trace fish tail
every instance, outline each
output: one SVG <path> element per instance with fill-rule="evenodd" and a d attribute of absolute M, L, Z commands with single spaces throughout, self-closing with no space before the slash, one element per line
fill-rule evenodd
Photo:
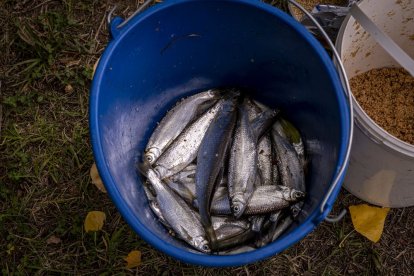
<path fill-rule="evenodd" d="M 207 237 L 210 243 L 212 250 L 215 250 L 217 247 L 217 243 L 218 243 L 217 239 L 216 234 L 212 226 L 212 225 L 205 227 L 205 232 L 206 230 Z"/>

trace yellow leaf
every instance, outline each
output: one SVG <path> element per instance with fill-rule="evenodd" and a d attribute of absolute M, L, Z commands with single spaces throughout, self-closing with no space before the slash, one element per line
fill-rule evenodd
<path fill-rule="evenodd" d="M 382 208 L 378 207 L 370 206 L 366 204 L 360 204 L 362 205 L 350 206 L 349 208 L 351 215 L 351 217 L 355 230 L 370 240 L 374 242 L 378 242 L 381 237 L 383 231 L 384 225 L 385 220 L 390 208 Z"/>
<path fill-rule="evenodd" d="M 125 259 L 124 257 L 124 259 L 127 263 L 126 267 L 129 269 L 134 268 L 140 265 L 141 263 L 141 252 L 137 250 L 133 250 L 135 251 L 131 251 Z"/>
<path fill-rule="evenodd" d="M 96 165 L 96 163 L 94 163 L 91 168 L 90 170 L 90 174 L 92 181 L 93 184 L 102 192 L 107 193 L 107 192 L 103 183 L 101 179 L 98 171 Z"/>
<path fill-rule="evenodd" d="M 88 213 L 85 219 L 84 226 L 86 232 L 94 231 L 98 231 L 102 229 L 106 217 L 105 213 L 104 213 L 100 211 L 92 211 Z"/>

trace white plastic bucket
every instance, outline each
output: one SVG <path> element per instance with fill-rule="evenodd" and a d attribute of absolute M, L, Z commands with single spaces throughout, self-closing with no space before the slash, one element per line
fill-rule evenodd
<path fill-rule="evenodd" d="M 348 172 L 343 186 L 354 195 L 372 204 L 389 207 L 405 207 L 414 205 L 414 146 L 400 140 L 388 133 L 374 122 L 362 109 L 353 97 L 355 118 L 355 127 L 353 147 Z M 400 67 L 380 45 L 357 23 L 353 17 L 348 16 L 344 21 L 339 33 L 336 45 L 346 70 L 348 78 L 375 68 L 388 67 Z M 372 21 L 398 44 L 410 57 L 414 58 L 414 0 L 364 0 L 359 3 L 360 8 Z"/>

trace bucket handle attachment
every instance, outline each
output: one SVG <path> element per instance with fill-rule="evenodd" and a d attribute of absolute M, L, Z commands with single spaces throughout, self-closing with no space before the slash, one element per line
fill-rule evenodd
<path fill-rule="evenodd" d="M 123 19 L 119 17 L 114 17 L 113 19 L 113 15 L 118 5 L 114 5 L 112 9 L 109 12 L 106 19 L 107 21 L 108 28 L 110 31 L 112 37 L 116 37 L 119 33 L 121 28 L 124 26 L 133 18 L 138 14 L 144 10 L 149 7 L 154 0 L 146 0 L 143 4 L 139 6 L 137 10 L 127 18 Z"/>
<path fill-rule="evenodd" d="M 319 30 L 323 37 L 326 41 L 334 56 L 336 62 L 339 68 L 340 77 L 346 96 L 348 100 L 348 105 L 351 118 L 349 122 L 349 136 L 348 138 L 349 142 L 346 150 L 345 161 L 341 166 L 333 182 L 323 200 L 320 206 L 321 219 L 324 215 L 327 222 L 337 222 L 343 218 L 347 211 L 344 208 L 342 211 L 337 217 L 328 217 L 329 211 L 329 206 L 328 202 L 334 191 L 339 184 L 345 173 L 347 165 L 350 155 L 352 144 L 354 127 L 353 120 L 354 116 L 353 111 L 352 95 L 348 79 L 344 66 L 336 49 L 334 45 L 327 34 L 322 27 L 318 22 L 304 7 L 299 4 L 294 0 L 286 0 L 296 7 L 302 11 L 313 23 Z"/>

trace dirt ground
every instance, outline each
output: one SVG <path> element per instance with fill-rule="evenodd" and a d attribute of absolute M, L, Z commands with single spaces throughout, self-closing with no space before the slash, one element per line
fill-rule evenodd
<path fill-rule="evenodd" d="M 89 172 L 93 159 L 89 138 L 88 121 L 88 99 L 93 67 L 109 39 L 105 21 L 108 11 L 117 3 L 117 14 L 126 17 L 140 5 L 140 1 L 50 0 L 2 0 L 0 4 L 0 96 L 1 102 L 0 125 L 0 265 L 3 275 L 95 274 L 108 275 L 138 274 L 143 275 L 267 275 L 412 275 L 414 264 L 414 208 L 392 209 L 386 220 L 384 233 L 380 241 L 374 244 L 360 235 L 353 229 L 349 215 L 337 224 L 321 223 L 316 230 L 300 242 L 275 257 L 256 264 L 233 268 L 204 268 L 181 263 L 155 250 L 139 238 L 126 224 L 106 194 L 101 192 L 91 183 Z M 84 233 L 83 224 L 86 214 L 94 209 L 105 212 L 107 219 L 102 231 L 94 233 Z M 334 214 L 352 204 L 362 202 L 343 190 L 334 208 Z M 124 258 L 132 250 L 139 250 L 142 254 L 142 264 L 134 269 L 126 269 Z"/>

